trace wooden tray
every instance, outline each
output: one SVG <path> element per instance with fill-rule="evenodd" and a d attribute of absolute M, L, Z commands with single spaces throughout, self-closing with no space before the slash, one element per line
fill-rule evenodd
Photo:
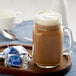
<path fill-rule="evenodd" d="M 71 57 L 67 55 L 68 56 L 63 56 L 63 59 L 61 65 L 55 68 L 51 69 L 43 69 L 36 66 L 36 63 L 35 65 L 33 61 L 29 62 L 28 67 L 27 69 L 20 68 L 6 67 L 3 65 L 3 60 L 0 61 L 0 73 L 13 75 L 20 76 L 62 76 L 68 72 L 70 70 L 72 62 L 71 64 Z M 30 54 L 31 54 L 32 50 L 32 47 L 31 46 L 21 45 L 23 46 L 27 49 Z M 0 52 L 4 50 L 8 45 L 3 45 L 5 46 L 0 46 Z M 11 44 L 10 46 L 12 46 Z"/>

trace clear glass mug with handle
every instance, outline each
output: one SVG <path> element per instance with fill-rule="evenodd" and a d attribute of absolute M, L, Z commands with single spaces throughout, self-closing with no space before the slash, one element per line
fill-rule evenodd
<path fill-rule="evenodd" d="M 70 52 L 72 51 L 70 51 L 73 39 L 72 36 L 72 31 L 67 27 L 62 26 L 62 16 L 57 12 L 52 11 L 50 12 L 41 12 L 35 15 L 35 23 L 33 29 L 33 51 L 32 51 L 34 63 L 37 64 L 38 67 L 45 68 L 53 68 L 61 64 L 62 59 L 63 55 L 70 55 Z M 63 45 L 64 39 L 64 34 L 65 30 L 68 34 L 69 40 L 70 40 L 69 43 L 69 47 L 68 45 L 67 49 L 63 49 L 64 43 Z"/>
<path fill-rule="evenodd" d="M 73 42 L 73 37 L 71 29 L 70 30 L 69 26 L 63 26 L 64 28 L 63 27 L 64 33 L 64 34 L 67 33 L 67 35 L 64 35 L 64 48 L 63 55 L 70 55 L 72 51 L 71 50 Z M 67 32 L 68 31 L 70 32 Z M 68 42 L 69 42 L 69 43 L 68 44 Z"/>

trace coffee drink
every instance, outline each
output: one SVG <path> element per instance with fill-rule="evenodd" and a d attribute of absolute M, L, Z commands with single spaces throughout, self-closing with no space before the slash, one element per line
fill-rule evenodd
<path fill-rule="evenodd" d="M 37 14 L 36 13 L 35 20 L 35 24 L 33 28 L 33 59 L 36 64 L 40 67 L 45 68 L 51 68 L 61 64 L 62 57 L 63 53 L 63 33 L 62 20 L 62 16 L 57 12 L 51 11 L 53 12 L 41 12 Z"/>

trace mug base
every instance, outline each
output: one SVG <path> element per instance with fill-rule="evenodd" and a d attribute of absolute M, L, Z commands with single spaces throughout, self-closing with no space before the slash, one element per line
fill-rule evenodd
<path fill-rule="evenodd" d="M 35 64 L 39 67 L 42 68 L 55 68 L 59 65 L 51 66 L 43 66 L 39 64 Z"/>

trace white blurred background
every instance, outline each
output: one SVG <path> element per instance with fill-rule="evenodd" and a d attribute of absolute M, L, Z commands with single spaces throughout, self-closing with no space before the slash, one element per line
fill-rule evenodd
<path fill-rule="evenodd" d="M 0 0 L 0 9 L 11 9 L 17 12 L 22 12 L 24 16 L 24 20 L 33 19 L 35 13 L 39 10 L 50 10 L 51 4 L 51 0 Z M 76 39 L 76 20 L 75 22 L 76 18 L 76 0 L 66 0 L 68 5 L 69 21 L 69 24 L 73 33 L 73 37 L 75 41 Z"/>

